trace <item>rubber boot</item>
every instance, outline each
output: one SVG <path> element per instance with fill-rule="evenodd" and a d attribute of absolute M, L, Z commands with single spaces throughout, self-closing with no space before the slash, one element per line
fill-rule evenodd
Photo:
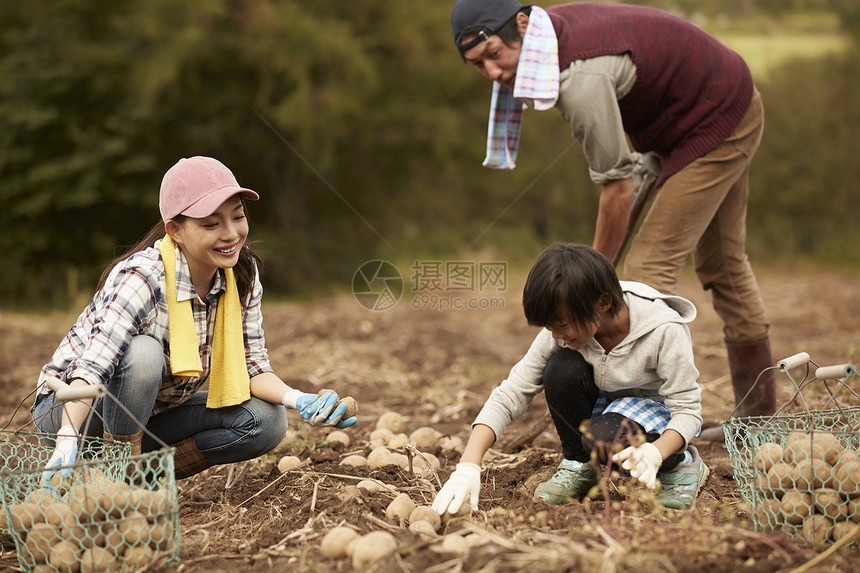
<path fill-rule="evenodd" d="M 207 469 L 212 465 L 197 448 L 194 436 L 192 436 L 172 445 L 176 450 L 174 455 L 175 469 L 175 476 L 177 480 L 193 476 Z"/>
<path fill-rule="evenodd" d="M 142 443 L 143 429 L 134 434 L 130 435 L 114 435 L 104 430 L 103 437 L 107 440 L 131 444 L 131 456 L 139 456 L 142 452 Z M 131 461 L 126 469 L 127 475 L 129 482 L 138 487 L 142 487 L 146 481 L 146 477 L 143 473 L 139 471 L 139 461 Z"/>
<path fill-rule="evenodd" d="M 754 340 L 725 340 L 727 350 L 733 390 L 736 406 L 731 416 L 743 417 L 756 416 L 771 416 L 776 410 L 776 399 L 775 382 L 772 370 L 765 370 L 772 366 L 769 337 L 767 335 Z M 725 441 L 724 429 L 719 426 L 703 429 L 698 438 L 707 441 Z"/>
<path fill-rule="evenodd" d="M 111 440 L 126 443 L 130 443 L 132 448 L 131 453 L 132 456 L 139 455 L 142 453 L 141 449 L 143 430 L 141 430 L 134 434 L 130 435 L 114 435 L 104 430 L 103 437 L 107 440 Z"/>

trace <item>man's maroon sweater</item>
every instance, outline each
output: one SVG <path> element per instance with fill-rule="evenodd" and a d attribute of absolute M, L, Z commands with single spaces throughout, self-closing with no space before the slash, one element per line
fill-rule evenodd
<path fill-rule="evenodd" d="M 626 5 L 580 2 L 546 8 L 555 29 L 558 40 L 560 70 L 564 70 L 575 60 L 607 55 L 629 53 L 636 67 L 636 81 L 630 92 L 619 101 L 624 127 L 634 148 L 640 152 L 656 152 L 663 158 L 663 172 L 658 185 L 671 175 L 716 147 L 733 131 L 748 109 L 754 88 L 750 69 L 739 55 L 702 30 L 684 19 L 654 8 Z"/>

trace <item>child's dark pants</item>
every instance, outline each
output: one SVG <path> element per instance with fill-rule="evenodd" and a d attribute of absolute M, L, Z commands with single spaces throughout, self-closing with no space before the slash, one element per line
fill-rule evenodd
<path fill-rule="evenodd" d="M 653 442 L 660 436 L 655 432 L 646 432 L 640 424 L 618 413 L 612 412 L 592 417 L 592 411 L 599 395 L 599 390 L 595 384 L 592 366 L 586 362 L 579 352 L 568 348 L 562 348 L 551 357 L 544 368 L 543 379 L 547 404 L 560 439 L 564 458 L 581 462 L 590 462 L 592 452 L 599 463 L 606 465 L 612 454 L 636 442 L 634 436 L 644 436 L 646 441 Z M 669 471 L 683 460 L 683 450 L 667 457 L 661 466 L 660 471 Z M 590 420 L 584 432 L 580 432 L 580 426 L 584 420 Z"/>

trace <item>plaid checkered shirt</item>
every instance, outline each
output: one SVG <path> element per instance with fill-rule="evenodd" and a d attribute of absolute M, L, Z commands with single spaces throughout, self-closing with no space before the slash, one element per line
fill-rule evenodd
<path fill-rule="evenodd" d="M 66 383 L 79 377 L 90 384 L 107 384 L 133 336 L 146 335 L 160 341 L 169 365 L 170 349 L 164 266 L 156 246 L 134 254 L 113 269 L 104 286 L 93 298 L 61 343 L 48 363 L 42 368 L 37 387 L 40 395 L 51 392 L 44 381 L 50 376 Z M 210 362 L 216 312 L 219 298 L 225 291 L 224 272 L 219 270 L 205 302 L 198 298 L 192 282 L 187 260 L 177 247 L 177 299 L 181 301 L 190 299 L 203 371 L 199 377 L 180 378 L 167 374 L 164 378 L 152 414 L 156 414 L 182 403 L 207 382 L 210 372 Z M 250 303 L 242 309 L 246 363 L 250 377 L 272 371 L 266 351 L 261 310 L 262 287 L 257 274 Z"/>

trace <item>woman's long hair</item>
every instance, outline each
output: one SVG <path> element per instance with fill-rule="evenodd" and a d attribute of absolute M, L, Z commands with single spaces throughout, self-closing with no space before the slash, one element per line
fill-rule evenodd
<path fill-rule="evenodd" d="M 239 296 L 243 306 L 247 306 L 253 294 L 254 281 L 256 272 L 262 272 L 263 262 L 261 258 L 250 246 L 256 243 L 247 241 L 240 252 L 238 262 L 233 268 Z M 100 277 L 97 290 L 101 290 L 104 286 L 109 275 L 114 268 L 133 254 L 154 246 L 157 241 L 165 237 L 166 233 L 163 222 L 159 222 L 152 227 L 137 243 L 130 247 L 112 261 L 103 272 Z M 179 215 L 172 219 L 178 223 L 182 223 L 187 217 Z"/>

